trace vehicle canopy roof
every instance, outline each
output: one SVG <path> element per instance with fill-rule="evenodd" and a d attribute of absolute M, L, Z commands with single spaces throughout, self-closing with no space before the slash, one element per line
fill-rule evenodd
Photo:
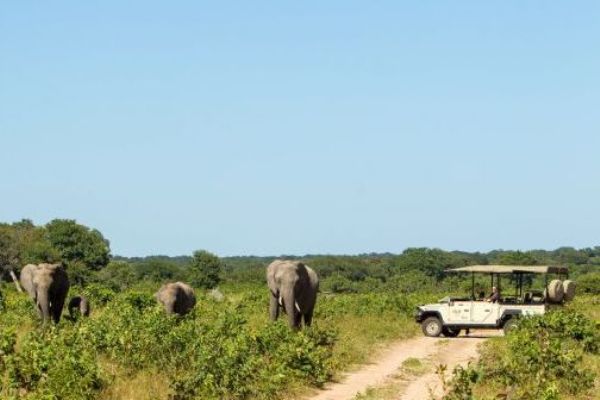
<path fill-rule="evenodd" d="M 544 274 L 550 273 L 561 274 L 568 274 L 568 267 L 564 266 L 534 266 L 512 265 L 474 265 L 463 267 L 450 269 L 446 272 L 468 272 L 479 273 L 502 274 L 512 274 L 525 273 Z"/>

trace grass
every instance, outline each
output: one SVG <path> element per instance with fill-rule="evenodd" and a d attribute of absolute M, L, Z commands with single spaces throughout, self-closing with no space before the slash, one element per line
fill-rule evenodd
<path fill-rule="evenodd" d="M 386 346 L 389 342 L 414 336 L 418 331 L 418 325 L 411 319 L 389 313 L 382 315 L 350 316 L 336 321 L 335 327 L 339 334 L 339 341 L 334 350 L 334 360 L 339 365 L 342 370 L 352 369 L 353 366 L 367 362 L 372 356 L 374 352 Z"/>

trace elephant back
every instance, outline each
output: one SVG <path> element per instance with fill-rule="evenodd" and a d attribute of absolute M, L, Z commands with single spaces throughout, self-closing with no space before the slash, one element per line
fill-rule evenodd
<path fill-rule="evenodd" d="M 172 306 L 172 311 L 178 314 L 183 315 L 190 311 L 196 305 L 196 299 L 194 291 L 192 287 L 182 282 L 176 282 L 174 283 L 168 283 L 163 285 L 156 294 L 157 300 L 165 306 L 169 305 Z"/>
<path fill-rule="evenodd" d="M 306 268 L 310 283 L 310 286 L 316 290 L 318 290 L 319 286 L 319 278 L 316 272 L 311 268 L 307 266 L 306 267 Z"/>
<path fill-rule="evenodd" d="M 196 298 L 194 290 L 191 286 L 185 283 L 181 282 L 176 282 L 174 285 L 178 288 L 177 293 L 178 301 L 186 312 L 190 309 L 194 307 L 196 303 Z"/>

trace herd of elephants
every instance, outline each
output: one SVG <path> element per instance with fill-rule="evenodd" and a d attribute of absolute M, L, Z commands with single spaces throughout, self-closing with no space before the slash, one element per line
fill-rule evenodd
<path fill-rule="evenodd" d="M 298 329 L 304 321 L 304 326 L 310 326 L 316 301 L 319 283 L 319 279 L 316 272 L 302 262 L 285 260 L 275 260 L 267 266 L 266 278 L 270 294 L 270 317 L 273 321 L 277 319 L 281 308 L 286 313 L 290 327 Z M 20 276 L 21 285 L 37 306 L 39 314 L 44 323 L 52 320 L 57 323 L 60 319 L 70 286 L 68 275 L 62 264 L 44 264 L 28 264 L 22 270 Z M 185 315 L 196 305 L 196 299 L 193 288 L 184 282 L 175 282 L 162 285 L 155 295 L 158 302 L 162 304 L 167 314 Z M 90 316 L 90 304 L 88 299 L 83 296 L 75 296 L 70 299 L 68 306 L 70 317 L 74 320 L 78 315 L 85 316 Z"/>

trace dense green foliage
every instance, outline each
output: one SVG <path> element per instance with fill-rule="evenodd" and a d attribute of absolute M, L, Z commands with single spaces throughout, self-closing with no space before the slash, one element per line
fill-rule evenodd
<path fill-rule="evenodd" d="M 319 386 L 330 379 L 335 372 L 357 358 L 350 358 L 354 351 L 340 337 L 340 328 L 347 319 L 372 316 L 398 324 L 412 324 L 411 317 L 415 305 L 431 299 L 423 296 L 407 296 L 392 292 L 321 296 L 315 317 L 315 327 L 296 332 L 289 329 L 284 320 L 272 325 L 267 319 L 268 299 L 266 288 L 254 285 L 234 290 L 224 289 L 226 300 L 218 302 L 198 290 L 199 300 L 193 312 L 183 317 L 168 317 L 152 296 L 157 287 L 145 285 L 119 292 L 97 284 L 91 284 L 82 289 L 73 288 L 71 295 L 85 294 L 95 305 L 92 317 L 73 322 L 64 318 L 59 325 L 43 329 L 37 322 L 37 317 L 29 300 L 6 285 L 2 290 L 6 295 L 4 311 L 0 315 L 0 397 L 19 399 L 90 399 L 100 397 L 116 377 L 109 366 L 118 365 L 121 374 L 133 375 L 144 371 L 159 370 L 172 399 L 264 399 L 281 398 L 292 389 L 308 385 Z M 376 322 L 369 330 L 371 336 L 378 328 Z"/>
<path fill-rule="evenodd" d="M 190 284 L 195 287 L 202 288 L 211 289 L 217 286 L 221 280 L 221 272 L 223 268 L 222 261 L 215 255 L 203 250 L 194 252 L 192 261 L 190 265 L 188 275 Z"/>
<path fill-rule="evenodd" d="M 583 361 L 586 354 L 597 355 L 600 348 L 600 324 L 572 309 L 563 309 L 549 312 L 543 316 L 522 319 L 516 329 L 505 338 L 487 342 L 478 363 L 465 369 L 460 367 L 455 370 L 450 392 L 444 399 L 453 400 L 498 398 L 500 395 L 523 400 L 554 400 L 572 398 L 576 395 L 588 393 L 594 386 L 595 374 L 586 367 Z"/>
<path fill-rule="evenodd" d="M 52 262 L 62 262 L 69 272 L 70 278 L 74 283 L 83 284 L 88 281 L 93 271 L 100 270 L 108 264 L 110 255 L 109 243 L 98 230 L 90 229 L 71 220 L 64 220 L 56 219 L 43 226 L 35 226 L 31 221 L 27 220 L 11 224 L 0 224 L 0 267 L 5 271 L 19 271 L 22 266 L 29 263 Z"/>

